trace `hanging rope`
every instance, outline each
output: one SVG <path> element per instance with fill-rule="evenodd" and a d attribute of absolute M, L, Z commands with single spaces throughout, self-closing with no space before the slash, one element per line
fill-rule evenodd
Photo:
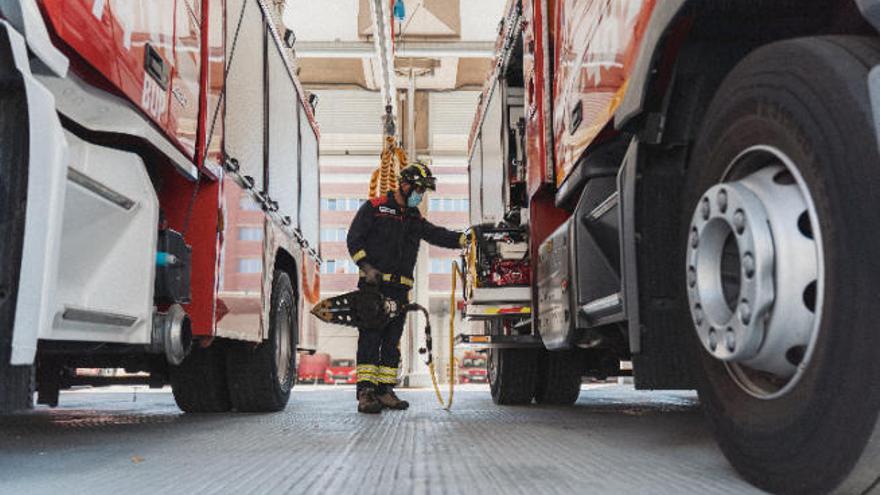
<path fill-rule="evenodd" d="M 384 137 L 383 150 L 380 156 L 380 165 L 371 175 L 368 194 L 370 199 L 384 196 L 387 192 L 398 189 L 398 177 L 401 171 L 408 163 L 407 153 L 399 146 L 395 137 L 396 129 L 390 106 L 388 104 L 384 118 Z"/>

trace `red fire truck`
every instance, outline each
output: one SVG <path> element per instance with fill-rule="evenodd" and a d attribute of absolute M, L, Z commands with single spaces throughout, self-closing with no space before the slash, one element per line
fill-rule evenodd
<path fill-rule="evenodd" d="M 297 81 L 292 51 L 293 35 L 281 27 L 275 7 L 262 0 L 3 0 L 0 4 L 0 250 L 0 410 L 27 407 L 35 389 L 40 403 L 57 405 L 59 390 L 77 383 L 77 367 L 114 368 L 148 372 L 151 386 L 171 384 L 177 404 L 185 411 L 270 411 L 284 409 L 295 379 L 297 352 L 316 349 L 316 327 L 308 315 L 319 294 L 318 136 L 313 103 Z"/>
<path fill-rule="evenodd" d="M 470 138 L 471 218 L 476 235 L 464 310 L 480 331 L 461 340 L 489 346 L 489 380 L 496 403 L 574 403 L 580 391 L 580 377 L 618 375 L 621 360 L 631 360 L 635 386 L 640 389 L 696 389 L 721 447 L 738 471 L 761 488 L 782 493 L 862 493 L 876 487 L 880 470 L 880 306 L 877 302 L 880 245 L 877 191 L 880 186 L 880 2 L 873 0 L 601 0 L 511 0 L 501 27 L 495 66 L 483 90 Z"/>

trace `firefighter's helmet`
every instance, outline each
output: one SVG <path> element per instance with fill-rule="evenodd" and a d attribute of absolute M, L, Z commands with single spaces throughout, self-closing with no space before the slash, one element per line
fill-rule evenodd
<path fill-rule="evenodd" d="M 420 161 L 417 161 L 412 163 L 403 169 L 400 174 L 401 183 L 408 183 L 413 186 L 420 187 L 434 191 L 436 190 L 436 179 L 427 165 Z"/>

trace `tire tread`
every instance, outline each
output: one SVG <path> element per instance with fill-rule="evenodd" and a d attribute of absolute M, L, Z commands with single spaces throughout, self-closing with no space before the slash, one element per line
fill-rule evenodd
<path fill-rule="evenodd" d="M 573 405 L 579 397 L 582 377 L 581 372 L 582 364 L 579 359 L 578 351 L 560 351 L 552 352 L 548 351 L 543 353 L 539 361 L 539 370 L 535 396 L 536 402 L 540 404 L 557 405 Z"/>
<path fill-rule="evenodd" d="M 490 353 L 497 353 L 497 380 L 490 385 L 493 401 L 499 405 L 521 405 L 531 403 L 534 394 L 538 372 L 537 367 L 538 363 L 536 350 L 528 349 L 492 349 Z M 493 360 L 493 355 L 488 358 Z"/>
<path fill-rule="evenodd" d="M 210 347 L 204 348 L 195 347 L 179 366 L 172 366 L 170 372 L 173 396 L 179 408 L 188 413 L 212 413 L 227 412 L 232 408 L 227 387 L 224 358 L 223 353 L 224 342 L 216 341 Z"/>
<path fill-rule="evenodd" d="M 293 305 L 295 305 L 294 293 L 289 276 L 284 272 L 276 270 L 273 279 L 273 286 L 270 307 L 270 324 L 269 337 L 261 343 L 237 342 L 232 343 L 226 355 L 226 369 L 230 396 L 234 408 L 241 412 L 275 412 L 283 410 L 287 405 L 295 378 L 291 380 L 291 387 L 285 391 L 277 384 L 275 358 L 275 344 L 274 337 L 276 316 L 275 311 L 281 298 L 288 297 Z M 291 356 L 291 371 L 295 376 L 296 344 L 296 335 L 291 336 L 294 349 Z M 292 331 L 296 334 L 295 320 Z"/>

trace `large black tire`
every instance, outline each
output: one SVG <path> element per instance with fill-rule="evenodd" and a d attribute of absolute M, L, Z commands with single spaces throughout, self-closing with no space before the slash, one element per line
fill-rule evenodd
<path fill-rule="evenodd" d="M 541 353 L 538 365 L 538 374 L 535 392 L 535 401 L 540 404 L 555 405 L 572 405 L 577 401 L 581 388 L 583 364 L 580 353 L 576 351 L 548 351 Z"/>
<path fill-rule="evenodd" d="M 534 395 L 537 375 L 538 349 L 490 349 L 488 353 L 488 373 L 492 398 L 495 404 L 502 405 L 517 405 L 530 404 Z"/>
<path fill-rule="evenodd" d="M 24 85 L 20 75 L 15 69 L 7 33 L 0 28 L 0 261 L 0 343 L 0 412 L 6 412 L 32 407 L 33 366 L 10 366 L 12 335 L 17 301 L 25 225 L 28 180 L 29 142 L 28 112 Z"/>
<path fill-rule="evenodd" d="M 828 37 L 784 41 L 760 48 L 743 60 L 725 80 L 710 106 L 688 172 L 681 249 L 686 252 L 688 224 L 701 195 L 721 180 L 728 165 L 743 151 L 760 144 L 781 150 L 795 163 L 813 200 L 823 238 L 825 285 L 821 317 L 813 354 L 799 380 L 782 396 L 757 398 L 737 383 L 725 365 L 701 348 L 698 392 L 721 448 L 738 472 L 758 487 L 777 493 L 864 493 L 877 485 L 880 474 L 880 350 L 880 299 L 876 285 L 880 279 L 880 212 L 876 195 L 880 188 L 880 157 L 867 85 L 869 68 L 880 64 L 880 43 L 874 38 Z M 681 301 L 687 301 L 685 277 L 681 276 Z"/>
<path fill-rule="evenodd" d="M 210 347 L 202 348 L 196 345 L 180 366 L 171 366 L 170 375 L 173 395 L 179 408 L 188 413 L 216 413 L 228 411 L 232 408 L 228 390 L 225 369 L 224 342 L 216 341 Z"/>
<path fill-rule="evenodd" d="M 296 350 L 298 331 L 297 308 L 291 281 L 287 273 L 275 270 L 272 289 L 268 340 L 257 345 L 240 342 L 234 343 L 227 352 L 227 373 L 230 394 L 234 408 L 242 412 L 274 412 L 283 410 L 286 406 L 295 382 L 296 362 Z"/>

